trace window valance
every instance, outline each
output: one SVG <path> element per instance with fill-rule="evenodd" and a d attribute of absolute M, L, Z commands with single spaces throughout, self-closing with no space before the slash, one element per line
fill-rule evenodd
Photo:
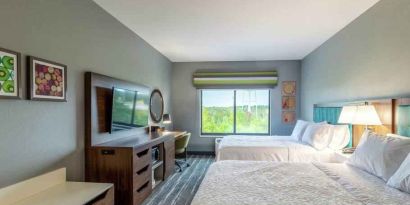
<path fill-rule="evenodd" d="M 278 82 L 278 74 L 275 70 L 273 71 L 263 71 L 229 72 L 218 72 L 200 71 L 193 73 L 193 85 L 198 88 L 221 88 L 244 87 L 250 87 L 271 88 L 276 86 Z"/>

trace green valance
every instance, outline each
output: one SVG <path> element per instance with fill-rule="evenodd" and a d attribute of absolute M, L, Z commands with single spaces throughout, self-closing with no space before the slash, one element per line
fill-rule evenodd
<path fill-rule="evenodd" d="M 278 75 L 277 71 L 258 71 L 236 72 L 212 72 L 198 71 L 193 74 L 193 85 L 198 88 L 223 88 L 230 87 L 228 88 L 237 87 L 262 87 L 266 88 L 275 87 L 278 82 Z"/>

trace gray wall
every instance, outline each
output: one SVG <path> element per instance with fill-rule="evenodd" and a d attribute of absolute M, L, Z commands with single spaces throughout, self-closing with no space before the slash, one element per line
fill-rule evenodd
<path fill-rule="evenodd" d="M 90 0 L 11 0 L 2 2 L 0 9 L 0 18 L 3 22 L 0 37 L 0 47 L 6 48 L 18 51 L 25 55 L 33 55 L 68 65 L 68 90 L 66 103 L 46 102 L 39 102 L 24 100 L 0 100 L 0 187 L 25 179 L 55 168 L 64 166 L 68 167 L 68 178 L 74 180 L 82 180 L 84 171 L 84 124 L 84 83 L 84 71 L 91 71 L 160 88 L 165 96 L 166 112 L 170 112 L 170 78 L 172 66 L 171 62 Z"/>
<path fill-rule="evenodd" d="M 313 113 L 313 104 L 318 103 L 371 98 L 405 95 L 410 94 L 410 46 L 410 0 L 382 0 L 309 55 L 302 62 L 302 90 L 301 94 L 302 108 L 302 117 L 311 121 Z"/>
<path fill-rule="evenodd" d="M 171 96 L 173 115 L 173 125 L 175 129 L 186 130 L 192 133 L 192 137 L 190 141 L 188 149 L 192 151 L 214 151 L 214 138 L 204 137 L 200 137 L 200 108 L 199 101 L 200 99 L 199 92 L 192 84 L 192 75 L 196 70 L 203 69 L 209 69 L 256 70 L 266 70 L 277 69 L 280 81 L 277 87 L 271 90 L 272 99 L 271 100 L 271 126 L 272 134 L 279 135 L 287 135 L 291 133 L 293 125 L 281 124 L 281 81 L 288 80 L 296 80 L 298 88 L 297 92 L 299 95 L 300 69 L 300 61 L 260 61 L 258 62 L 204 62 L 194 63 L 174 63 L 172 71 L 172 96 Z M 299 96 L 297 98 L 297 104 L 300 105 Z M 300 110 L 298 106 L 297 111 L 298 115 Z"/>

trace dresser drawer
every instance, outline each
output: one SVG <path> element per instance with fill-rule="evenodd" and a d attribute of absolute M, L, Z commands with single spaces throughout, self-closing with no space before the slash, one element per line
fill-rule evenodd
<path fill-rule="evenodd" d="M 145 166 L 138 170 L 135 170 L 135 172 L 133 178 L 133 187 L 136 189 L 141 187 L 146 181 L 151 179 L 152 175 L 152 171 L 151 164 L 149 164 Z"/>
<path fill-rule="evenodd" d="M 146 149 L 141 149 L 134 151 L 133 162 L 134 171 L 136 172 L 138 171 L 147 165 L 149 165 L 151 162 L 151 157 L 152 159 L 151 152 L 151 148 L 144 148 Z"/>
<path fill-rule="evenodd" d="M 133 201 L 134 199 L 134 205 L 137 205 L 142 204 L 143 201 L 149 196 L 152 191 L 152 185 L 151 180 L 149 180 L 145 182 L 140 186 L 135 189 L 134 192 Z"/>

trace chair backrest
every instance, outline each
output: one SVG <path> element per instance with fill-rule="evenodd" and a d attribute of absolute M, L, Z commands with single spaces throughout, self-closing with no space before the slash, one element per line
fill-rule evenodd
<path fill-rule="evenodd" d="M 183 149 L 187 148 L 188 144 L 191 134 L 192 133 L 187 133 L 180 137 L 175 140 L 175 150 Z"/>

